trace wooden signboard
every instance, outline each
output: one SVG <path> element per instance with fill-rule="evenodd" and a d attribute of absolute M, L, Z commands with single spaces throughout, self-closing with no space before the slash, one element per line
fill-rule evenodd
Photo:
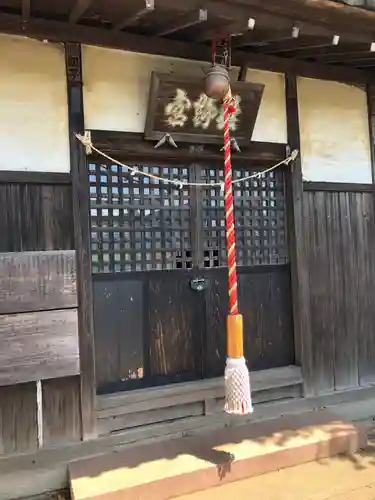
<path fill-rule="evenodd" d="M 223 106 L 215 101 L 207 97 L 204 91 L 204 79 L 188 79 L 184 77 L 167 74 L 152 73 L 151 85 L 145 130 L 145 140 L 160 140 L 167 132 L 171 135 L 176 143 L 180 142 L 201 143 L 223 143 Z M 230 124 L 232 135 L 240 145 L 248 144 L 251 139 L 264 89 L 264 85 L 247 82 L 234 82 L 231 86 L 236 105 L 236 112 L 231 115 Z"/>

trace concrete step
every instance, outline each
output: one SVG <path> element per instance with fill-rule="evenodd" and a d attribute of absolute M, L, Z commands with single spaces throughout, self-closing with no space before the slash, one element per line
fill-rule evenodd
<path fill-rule="evenodd" d="M 366 445 L 366 435 L 361 427 L 343 420 L 326 410 L 286 416 L 271 420 L 232 427 L 198 437 L 177 439 L 146 446 L 137 447 L 72 463 L 68 466 L 72 500 L 167 500 L 174 497 L 259 475 L 280 469 L 344 453 L 350 453 Z"/>

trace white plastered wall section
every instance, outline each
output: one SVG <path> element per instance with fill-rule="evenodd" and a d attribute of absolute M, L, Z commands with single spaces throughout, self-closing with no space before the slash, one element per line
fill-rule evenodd
<path fill-rule="evenodd" d="M 0 170 L 54 172 L 70 172 L 67 98 L 64 53 L 62 45 L 42 43 L 38 41 L 16 36 L 0 35 L 0 131 L 1 143 Z"/>
<path fill-rule="evenodd" d="M 298 78 L 298 100 L 300 124 L 302 163 L 303 177 L 305 181 L 320 182 L 365 183 L 372 183 L 370 144 L 366 93 L 363 89 L 341 83 L 302 78 Z"/>
<path fill-rule="evenodd" d="M 144 133 L 151 76 L 152 71 L 202 78 L 203 85 L 204 70 L 209 67 L 207 63 L 135 53 L 85 46 L 83 52 L 84 105 L 85 117 L 85 128 L 90 129 Z M 285 99 L 284 94 L 284 78 L 281 74 L 253 70 L 247 72 L 247 80 L 266 84 L 265 90 L 252 140 L 286 143 Z M 234 69 L 231 76 L 233 81 L 237 80 L 238 70 Z"/>

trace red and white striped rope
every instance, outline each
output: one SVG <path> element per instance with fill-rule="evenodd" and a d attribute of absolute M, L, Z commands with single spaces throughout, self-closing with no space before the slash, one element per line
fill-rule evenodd
<path fill-rule="evenodd" d="M 229 314 L 238 315 L 237 274 L 235 239 L 234 213 L 233 192 L 232 172 L 231 153 L 231 144 L 230 139 L 229 120 L 232 109 L 232 105 L 224 102 L 224 175 L 225 221 L 226 219 L 226 241 L 227 249 L 228 271 Z"/>

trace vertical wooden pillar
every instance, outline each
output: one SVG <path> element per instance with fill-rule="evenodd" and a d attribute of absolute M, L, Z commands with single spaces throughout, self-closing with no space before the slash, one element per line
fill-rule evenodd
<path fill-rule="evenodd" d="M 96 436 L 95 425 L 95 399 L 96 395 L 95 382 L 93 303 L 91 268 L 90 234 L 89 217 L 89 184 L 86 157 L 84 149 L 80 142 L 75 138 L 74 133 L 84 134 L 84 119 L 83 104 L 81 46 L 75 43 L 65 43 L 69 126 L 73 208 L 77 285 L 78 307 L 79 346 L 80 354 L 80 386 L 82 437 L 85 441 Z"/>
<path fill-rule="evenodd" d="M 312 336 L 310 310 L 309 272 L 307 264 L 304 231 L 303 210 L 303 184 L 302 175 L 299 119 L 296 75 L 286 74 L 285 79 L 286 110 L 288 142 L 291 150 L 298 149 L 300 153 L 297 158 L 292 164 L 287 176 L 288 230 L 291 266 L 295 346 L 296 354 L 296 362 L 301 365 L 304 379 L 304 391 L 306 397 L 314 394 L 314 387 L 312 349 Z"/>
<path fill-rule="evenodd" d="M 373 187 L 374 201 L 375 203 L 375 84 L 368 84 L 366 89 L 367 91 L 368 116 L 369 122 L 370 146 L 371 152 L 372 174 Z"/>

